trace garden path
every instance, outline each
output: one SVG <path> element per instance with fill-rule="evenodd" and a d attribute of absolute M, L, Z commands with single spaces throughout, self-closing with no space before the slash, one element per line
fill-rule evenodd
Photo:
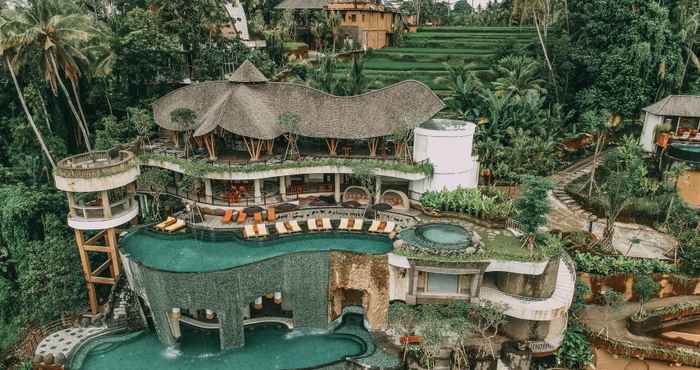
<path fill-rule="evenodd" d="M 577 314 L 581 323 L 593 332 L 605 334 L 606 328 L 608 337 L 618 341 L 631 342 L 643 347 L 663 342 L 659 339 L 651 337 L 633 335 L 627 328 L 627 318 L 639 310 L 639 302 L 626 302 L 615 308 L 595 305 L 588 305 Z M 645 309 L 650 310 L 681 303 L 700 302 L 700 296 L 676 296 L 665 298 L 656 298 L 651 300 L 645 305 Z M 618 367 L 604 367 L 605 364 L 610 365 L 614 363 L 619 366 L 623 361 L 608 354 L 603 358 L 598 360 L 598 368 L 605 369 Z M 697 347 L 674 343 L 678 347 L 674 349 L 694 356 L 700 356 L 700 354 Z M 647 369 L 657 368 L 664 362 L 643 360 L 626 360 L 628 366 L 630 362 L 647 362 Z"/>
<path fill-rule="evenodd" d="M 548 218 L 549 228 L 565 231 L 586 230 L 592 231 L 598 238 L 602 238 L 606 223 L 605 219 L 599 218 L 590 212 L 582 208 L 575 200 L 568 196 L 564 189 L 566 185 L 575 179 L 590 173 L 593 167 L 592 156 L 578 162 L 564 170 L 550 177 L 556 187 L 549 195 L 551 209 Z M 644 225 L 615 222 L 615 232 L 612 244 L 615 249 L 621 254 L 633 257 L 661 259 L 669 259 L 677 245 L 675 238 Z"/>

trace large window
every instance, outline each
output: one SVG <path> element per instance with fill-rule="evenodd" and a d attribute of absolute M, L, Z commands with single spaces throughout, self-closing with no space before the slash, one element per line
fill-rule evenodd
<path fill-rule="evenodd" d="M 427 282 L 427 293 L 436 293 L 459 294 L 459 275 L 446 274 L 434 273 L 428 273 Z"/>

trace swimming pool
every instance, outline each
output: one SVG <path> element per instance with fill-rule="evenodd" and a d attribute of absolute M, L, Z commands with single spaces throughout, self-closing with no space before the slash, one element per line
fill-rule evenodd
<path fill-rule="evenodd" d="M 126 234 L 120 241 L 120 249 L 147 267 L 165 271 L 180 272 L 207 272 L 223 270 L 258 262 L 267 259 L 292 253 L 320 251 L 342 251 L 369 254 L 385 254 L 392 250 L 392 241 L 385 236 L 354 233 L 340 233 L 332 232 L 301 234 L 272 240 L 258 241 L 244 240 L 230 233 L 214 232 L 205 233 L 163 234 L 143 228 Z"/>
<path fill-rule="evenodd" d="M 173 370 L 197 369 L 202 370 L 234 369 L 241 370 L 274 369 L 296 369 L 318 367 L 343 361 L 347 358 L 365 354 L 368 347 L 364 340 L 358 336 L 341 333 L 330 333 L 318 331 L 288 330 L 283 326 L 271 323 L 245 327 L 246 345 L 241 348 L 223 351 L 219 351 L 218 332 L 186 327 L 184 324 L 182 340 L 178 348 L 163 347 L 154 333 L 148 332 L 132 335 L 99 339 L 84 348 L 73 357 L 70 368 L 74 370 L 120 370 L 124 369 Z M 356 329 L 367 332 L 362 326 Z M 357 325 L 351 321 L 345 325 Z"/>

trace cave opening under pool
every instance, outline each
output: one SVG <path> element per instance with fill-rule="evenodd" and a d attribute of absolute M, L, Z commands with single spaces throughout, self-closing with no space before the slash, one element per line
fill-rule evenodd
<path fill-rule="evenodd" d="M 317 368 L 342 362 L 349 358 L 369 355 L 368 349 L 375 347 L 360 336 L 347 333 L 354 331 L 366 331 L 362 325 L 363 316 L 355 314 L 349 314 L 344 317 L 341 325 L 332 331 L 302 328 L 290 330 L 280 324 L 256 324 L 245 328 L 246 345 L 236 349 L 219 351 L 219 331 L 201 329 L 182 324 L 182 339 L 177 347 L 164 347 L 153 332 L 145 331 L 122 335 L 99 338 L 87 344 L 73 356 L 70 368 L 76 370 L 99 369 L 104 370 L 141 369 L 155 370 L 168 369 L 196 369 L 200 370 L 223 369 L 251 370 L 256 369 L 294 369 Z"/>

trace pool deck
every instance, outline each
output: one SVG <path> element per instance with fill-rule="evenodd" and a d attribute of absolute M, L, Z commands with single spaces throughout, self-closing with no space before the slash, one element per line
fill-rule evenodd
<path fill-rule="evenodd" d="M 64 329 L 56 332 L 43 339 L 38 346 L 35 354 L 43 356 L 52 355 L 54 359 L 61 356 L 65 359 L 68 359 L 75 349 L 84 343 L 107 332 L 108 328 L 105 326 L 95 326 L 97 327 L 75 328 Z"/>

